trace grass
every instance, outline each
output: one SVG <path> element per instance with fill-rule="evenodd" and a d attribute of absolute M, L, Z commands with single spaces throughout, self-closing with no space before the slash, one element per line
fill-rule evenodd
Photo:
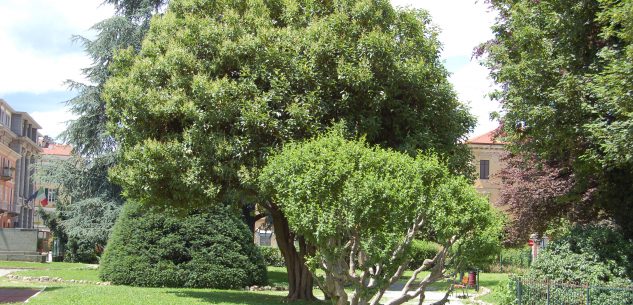
<path fill-rule="evenodd" d="M 24 269 L 26 270 L 14 272 L 14 274 L 21 276 L 36 277 L 46 276 L 51 277 L 58 277 L 67 280 L 83 280 L 96 282 L 101 280 L 98 277 L 98 271 L 94 265 L 81 264 L 75 263 L 65 263 L 61 262 L 45 263 L 20 262 L 8 261 L 0 261 L 0 268 L 15 269 Z"/>
<path fill-rule="evenodd" d="M 200 289 L 186 288 L 150 288 L 123 286 L 101 286 L 89 283 L 45 282 L 27 282 L 0 278 L 0 287 L 39 288 L 46 286 L 45 291 L 29 301 L 29 304 L 176 304 L 252 305 L 268 305 L 284 303 L 285 291 L 270 291 L 256 292 L 233 290 Z M 43 263 L 9 262 L 0 261 L 0 268 L 17 269 L 30 269 L 15 272 L 19 275 L 35 277 L 45 276 L 59 277 L 65 280 L 85 280 L 94 282 L 99 281 L 97 269 L 90 265 L 69 263 Z M 480 299 L 493 304 L 498 304 L 500 296 L 495 288 L 508 278 L 507 274 L 495 274 L 481 273 L 480 278 L 481 285 L 493 290 L 491 293 Z M 275 286 L 288 286 L 285 267 L 268 267 L 268 273 L 270 285 Z M 448 282 L 443 281 L 433 284 L 432 290 L 444 290 L 448 288 Z M 329 302 L 300 302 L 292 303 L 299 305 L 317 304 L 324 305 Z M 406 272 L 405 277 L 410 276 L 412 272 Z M 323 295 L 318 291 L 314 290 L 316 295 Z"/>
<path fill-rule="evenodd" d="M 93 265 L 73 263 L 58 262 L 46 263 L 27 262 L 11 261 L 0 261 L 0 268 L 7 269 L 34 269 L 57 270 L 64 270 L 84 268 L 94 268 Z"/>
<path fill-rule="evenodd" d="M 14 274 L 21 276 L 35 277 L 48 276 L 52 278 L 60 278 L 64 280 L 83 280 L 96 282 L 101 281 L 98 276 L 98 270 L 93 268 L 91 269 L 87 269 L 62 269 L 40 270 L 29 270 L 14 272 Z"/>
<path fill-rule="evenodd" d="M 286 269 L 285 267 L 268 267 L 268 277 L 270 285 L 275 286 L 288 286 L 288 281 Z"/>
<path fill-rule="evenodd" d="M 503 298 L 502 294 L 509 278 L 508 274 L 504 273 L 486 273 L 480 275 L 480 284 L 485 287 L 491 289 L 490 293 L 479 298 L 478 299 L 487 303 L 494 304 L 500 304 Z"/>
<path fill-rule="evenodd" d="M 232 305 L 277 305 L 283 303 L 285 292 L 257 292 L 203 289 L 171 288 L 149 288 L 122 286 L 102 286 L 82 284 L 67 284 L 49 283 L 43 293 L 29 300 L 29 304 L 100 304 L 104 305 L 115 304 L 203 304 Z M 21 287 L 40 288 L 39 283 L 22 283 L 10 282 L 3 278 L 0 282 L 0 287 Z M 327 304 L 323 302 L 297 302 L 298 305 Z"/>

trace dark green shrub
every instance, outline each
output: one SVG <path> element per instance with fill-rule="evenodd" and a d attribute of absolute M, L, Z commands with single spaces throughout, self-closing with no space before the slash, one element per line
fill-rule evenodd
<path fill-rule="evenodd" d="M 262 254 L 264 261 L 267 266 L 284 267 L 285 265 L 285 260 L 279 249 L 279 248 L 264 246 L 260 246 L 259 249 Z"/>
<path fill-rule="evenodd" d="M 253 242 L 250 232 L 243 222 L 229 212 L 220 208 L 209 211 L 192 213 L 186 216 L 178 217 L 167 212 L 153 212 L 135 203 L 127 203 L 116 225 L 101 261 L 100 276 L 103 280 L 118 284 L 155 287 L 183 287 L 238 288 L 250 285 L 267 283 L 266 267 L 262 256 Z"/>

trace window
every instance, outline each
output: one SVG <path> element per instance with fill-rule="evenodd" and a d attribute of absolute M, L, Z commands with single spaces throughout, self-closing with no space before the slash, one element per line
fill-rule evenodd
<path fill-rule="evenodd" d="M 480 160 L 480 179 L 489 179 L 489 160 Z"/>
<path fill-rule="evenodd" d="M 272 232 L 267 230 L 260 230 L 262 231 L 258 231 L 259 239 L 259 245 L 262 246 L 271 246 L 271 244 Z"/>
<path fill-rule="evenodd" d="M 51 203 L 55 202 L 57 197 L 56 190 L 57 189 L 49 189 L 47 188 L 46 190 L 48 202 Z"/>

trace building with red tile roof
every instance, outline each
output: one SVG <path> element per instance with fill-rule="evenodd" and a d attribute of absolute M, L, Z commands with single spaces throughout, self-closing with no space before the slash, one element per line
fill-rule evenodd
<path fill-rule="evenodd" d="M 497 128 L 475 137 L 470 138 L 466 143 L 469 144 L 480 144 L 487 145 L 485 144 L 504 145 L 508 143 L 503 141 L 502 142 L 499 138 L 500 136 L 496 135 L 499 133 L 498 128 Z"/>
<path fill-rule="evenodd" d="M 54 170 L 54 166 L 64 160 L 71 158 L 73 147 L 67 144 L 61 144 L 55 143 L 50 137 L 41 137 L 38 142 L 42 150 L 41 157 L 39 160 L 41 169 Z M 59 185 L 53 181 L 38 181 L 38 185 L 44 193 L 47 200 L 38 202 L 36 204 L 36 208 L 41 209 L 49 213 L 53 213 L 55 211 L 59 193 Z M 36 215 L 34 222 L 34 227 L 43 231 L 49 231 L 49 229 L 45 226 L 43 221 L 39 215 Z"/>
<path fill-rule="evenodd" d="M 70 157 L 72 153 L 72 146 L 65 144 L 61 144 L 51 143 L 46 146 L 42 147 L 42 155 L 48 155 L 66 157 Z"/>
<path fill-rule="evenodd" d="M 508 143 L 500 140 L 497 136 L 499 132 L 498 128 L 471 138 L 466 142 L 473 155 L 475 164 L 477 171 L 477 178 L 475 181 L 475 188 L 481 193 L 488 196 L 490 202 L 494 204 L 500 197 L 501 182 L 497 174 L 504 165 L 502 159 L 506 151 L 504 146 Z"/>

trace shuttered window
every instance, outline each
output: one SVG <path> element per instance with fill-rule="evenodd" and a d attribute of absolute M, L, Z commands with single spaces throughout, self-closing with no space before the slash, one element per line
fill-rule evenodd
<path fill-rule="evenodd" d="M 480 179 L 489 179 L 489 160 L 480 160 Z"/>

